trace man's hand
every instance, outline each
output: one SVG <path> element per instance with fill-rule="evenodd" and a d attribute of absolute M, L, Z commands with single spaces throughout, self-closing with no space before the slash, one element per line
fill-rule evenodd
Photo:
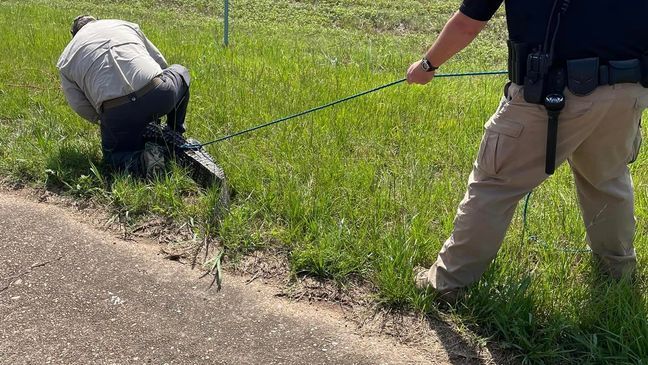
<path fill-rule="evenodd" d="M 422 68 L 421 64 L 421 60 L 413 63 L 409 68 L 407 72 L 407 82 L 410 84 L 417 84 L 424 85 L 431 81 L 434 77 L 436 71 L 427 72 Z"/>

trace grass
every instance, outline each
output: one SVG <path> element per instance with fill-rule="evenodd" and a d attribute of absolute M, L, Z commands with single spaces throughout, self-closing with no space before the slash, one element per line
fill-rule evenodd
<path fill-rule="evenodd" d="M 132 222 L 154 214 L 193 224 L 197 233 L 214 231 L 216 226 L 230 256 L 272 246 L 287 251 L 292 270 L 343 283 L 361 278 L 376 287 L 375 301 L 384 306 L 435 313 L 431 298 L 414 290 L 411 270 L 414 265 L 430 265 L 448 234 L 477 148 L 483 125 L 497 105 L 504 78 L 499 76 L 436 80 L 427 87 L 396 86 L 326 110 L 209 147 L 238 193 L 228 214 L 215 223 L 212 208 L 219 196 L 216 191 L 201 191 L 178 167 L 151 184 L 122 176 L 108 177 L 102 168 L 98 129 L 76 116 L 65 103 L 54 64 L 69 39 L 69 20 L 86 11 L 102 18 L 124 18 L 138 23 L 169 61 L 189 66 L 194 80 L 188 118 L 190 135 L 204 141 L 293 113 L 401 78 L 410 62 L 418 58 L 460 1 L 289 1 L 251 0 L 232 1 L 232 45 L 226 49 L 218 45 L 222 36 L 219 2 L 208 0 L 73 1 L 9 0 L 0 4 L 0 27 L 4 45 L 0 60 L 0 176 L 11 182 L 52 189 L 105 204 Z M 464 306 L 457 308 L 457 320 L 477 327 L 484 336 L 492 336 L 526 363 L 648 363 L 647 277 L 648 161 L 644 153 L 632 167 L 636 189 L 637 251 L 639 258 L 639 283 L 635 288 L 601 279 L 590 261 L 570 172 L 564 167 L 532 195 L 526 235 L 522 237 L 522 211 L 518 211 L 498 258 L 480 282 L 472 287 Z M 505 68 L 504 15 L 498 14 L 482 38 L 441 70 L 451 72 Z"/>

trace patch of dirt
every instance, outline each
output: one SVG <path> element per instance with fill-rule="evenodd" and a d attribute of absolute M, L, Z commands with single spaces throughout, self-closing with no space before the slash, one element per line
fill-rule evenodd
<path fill-rule="evenodd" d="M 259 281 L 276 287 L 280 290 L 275 296 L 287 298 L 296 301 L 317 302 L 323 304 L 332 304 L 339 307 L 351 309 L 360 306 L 370 306 L 372 294 L 376 292 L 372 285 L 358 281 L 347 283 L 343 286 L 330 280 L 324 280 L 306 275 L 296 275 L 291 272 L 286 252 L 278 249 L 266 249 L 255 251 L 235 261 L 229 262 L 225 265 L 229 272 L 248 277 L 247 282 Z"/>
<path fill-rule="evenodd" d="M 259 279 L 267 283 L 271 280 L 278 283 L 287 281 L 290 274 L 289 264 L 285 253 L 278 250 L 258 250 L 240 258 L 240 260 L 230 262 L 227 266 L 231 271 L 240 275 L 250 276 L 249 282 Z"/>

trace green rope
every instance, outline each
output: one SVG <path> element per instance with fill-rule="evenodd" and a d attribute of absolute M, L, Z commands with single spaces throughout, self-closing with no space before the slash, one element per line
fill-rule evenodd
<path fill-rule="evenodd" d="M 331 102 L 320 106 L 309 109 L 305 111 L 290 115 L 276 120 L 224 136 L 208 142 L 200 144 L 188 144 L 182 147 L 189 149 L 195 149 L 219 142 L 263 128 L 301 116 L 321 110 L 349 100 L 357 98 L 401 83 L 408 79 L 403 78 L 384 85 Z M 446 74 L 440 74 L 433 76 L 436 78 L 459 77 L 468 76 L 493 75 L 506 74 L 508 71 L 484 71 L 482 72 L 450 73 Z"/>
<path fill-rule="evenodd" d="M 523 219 L 522 238 L 523 243 L 524 241 L 527 224 L 527 216 L 528 206 L 532 192 L 531 190 L 526 196 L 523 211 Z"/>
<path fill-rule="evenodd" d="M 528 239 L 546 248 L 552 248 L 558 251 L 568 253 L 586 253 L 591 251 L 588 249 L 580 249 L 560 248 L 552 246 L 546 242 L 541 240 L 536 236 L 532 236 Z M 532 192 L 531 190 L 526 196 L 524 204 L 523 213 L 522 241 L 524 243 L 526 235 L 527 226 L 528 208 L 530 199 Z"/>

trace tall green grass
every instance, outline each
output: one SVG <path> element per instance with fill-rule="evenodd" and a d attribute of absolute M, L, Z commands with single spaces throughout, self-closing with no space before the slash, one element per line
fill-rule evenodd
<path fill-rule="evenodd" d="M 121 176 L 108 176 L 102 169 L 97 128 L 81 120 L 66 106 L 54 64 L 69 39 L 69 21 L 79 13 L 92 13 L 102 18 L 122 18 L 137 22 L 170 62 L 188 65 L 194 79 L 188 119 L 190 135 L 204 141 L 318 105 L 401 78 L 410 62 L 418 58 L 460 1 L 421 2 L 417 1 L 232 1 L 232 46 L 223 49 L 219 2 L 201 0 L 71 1 L 4 1 L 0 5 L 2 52 L 0 56 L 0 174 L 11 181 L 54 189 L 103 202 L 130 219 L 156 214 L 194 223 L 198 231 L 211 231 L 216 227 L 230 254 L 277 246 L 287 252 L 293 271 L 341 282 L 364 280 L 376 287 L 376 301 L 382 305 L 434 313 L 435 309 L 430 297 L 415 291 L 412 281 L 412 266 L 431 264 L 448 233 L 481 137 L 482 125 L 497 105 L 504 77 L 438 79 L 426 87 L 401 85 L 307 116 L 208 147 L 237 192 L 229 213 L 219 222 L 212 221 L 217 192 L 202 192 L 177 168 L 161 179 L 148 183 Z M 639 280 L 636 286 L 613 283 L 598 275 L 585 249 L 585 235 L 569 171 L 563 167 L 532 196 L 525 236 L 522 232 L 521 211 L 516 215 L 499 257 L 457 310 L 461 321 L 478 325 L 483 335 L 494 337 L 528 363 L 644 363 L 648 361 L 646 274 L 648 199 L 647 159 L 644 155 L 632 166 L 635 178 L 638 226 L 636 244 L 639 257 Z M 504 23 L 500 13 L 482 37 L 441 71 L 446 72 L 505 68 Z"/>

